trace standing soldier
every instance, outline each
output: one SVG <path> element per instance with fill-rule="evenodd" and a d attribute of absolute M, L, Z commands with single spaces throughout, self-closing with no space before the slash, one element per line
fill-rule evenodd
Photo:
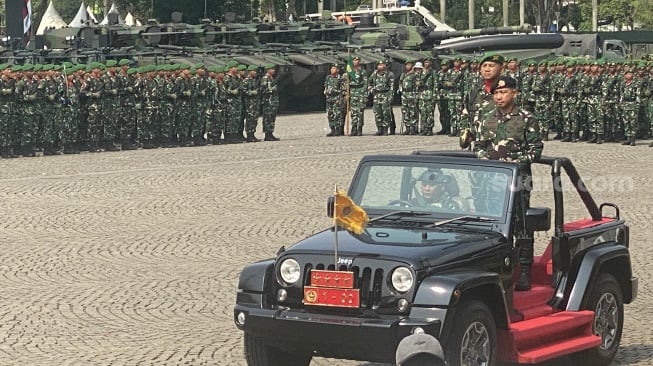
<path fill-rule="evenodd" d="M 370 75 L 368 82 L 368 94 L 371 94 L 373 98 L 373 110 L 375 117 L 375 121 L 377 128 L 376 136 L 387 136 L 392 117 L 391 112 L 391 104 L 394 93 L 394 74 L 386 69 L 386 63 L 383 59 L 377 62 L 377 69 Z"/>
<path fill-rule="evenodd" d="M 551 93 L 550 88 L 550 76 L 548 73 L 548 65 L 547 61 L 541 61 L 538 65 L 538 70 L 536 74 L 531 77 L 530 96 L 534 102 L 534 111 L 536 116 L 539 121 L 540 131 L 543 141 L 548 141 L 548 131 L 550 124 L 550 97 Z M 526 105 L 529 104 L 528 99 Z"/>
<path fill-rule="evenodd" d="M 241 112 L 242 110 L 241 85 L 241 81 L 238 75 L 238 63 L 235 61 L 230 61 L 227 65 L 229 70 L 224 77 L 224 85 L 226 93 L 225 114 L 225 122 L 226 126 L 225 131 L 225 143 L 238 143 L 243 141 L 238 137 L 239 131 L 239 125 L 242 118 Z"/>
<path fill-rule="evenodd" d="M 274 64 L 266 64 L 266 72 L 261 81 L 261 91 L 262 97 L 261 101 L 262 117 L 263 130 L 265 134 L 264 141 L 279 141 L 279 139 L 273 135 L 275 128 L 275 122 L 279 106 L 278 83 L 277 77 L 275 76 L 276 68 Z"/>
<path fill-rule="evenodd" d="M 326 98 L 326 110 L 328 123 L 330 130 L 326 137 L 339 136 L 344 133 L 341 123 L 342 96 L 344 95 L 343 85 L 341 77 L 338 71 L 338 65 L 332 64 L 330 68 L 330 73 L 326 76 L 323 93 Z"/>
<path fill-rule="evenodd" d="M 645 139 L 649 138 L 649 131 L 646 113 L 650 100 L 650 95 L 648 95 L 649 85 L 651 81 L 648 74 L 646 63 L 645 61 L 640 61 L 637 65 L 637 74 L 635 78 L 640 85 L 641 95 L 641 102 L 638 114 L 638 122 L 639 130 L 637 131 L 637 135 Z"/>
<path fill-rule="evenodd" d="M 246 77 L 243 81 L 244 105 L 245 115 L 245 130 L 247 135 L 246 142 L 257 142 L 258 140 L 255 136 L 258 121 L 260 105 L 260 94 L 259 96 L 260 84 L 257 75 L 257 69 L 256 65 L 251 65 L 247 68 L 248 73 Z"/>
<path fill-rule="evenodd" d="M 117 61 L 113 60 L 109 60 L 105 63 L 107 70 L 102 76 L 102 81 L 104 85 L 104 92 L 102 100 L 102 108 L 104 112 L 103 121 L 104 128 L 103 137 L 103 146 L 105 151 L 120 151 L 120 147 L 118 143 L 120 136 L 119 116 L 121 107 L 119 94 L 121 89 L 120 80 L 116 74 L 116 69 Z"/>
<path fill-rule="evenodd" d="M 101 150 L 100 144 L 103 134 L 103 124 L 102 119 L 104 118 L 102 104 L 101 102 L 103 94 L 103 85 L 100 72 L 101 64 L 97 63 L 93 63 L 85 69 L 87 70 L 85 85 L 83 92 L 87 98 L 88 120 L 88 146 L 89 152 L 100 152 Z"/>
<path fill-rule="evenodd" d="M 496 82 L 501 75 L 502 70 L 505 59 L 502 55 L 491 52 L 484 55 L 480 62 L 480 74 L 481 78 L 477 84 L 470 90 L 469 99 L 466 103 L 468 107 L 468 122 L 466 122 L 473 133 L 476 127 L 475 122 L 483 119 L 482 114 L 487 113 L 495 107 L 491 88 Z"/>
<path fill-rule="evenodd" d="M 22 78 L 16 84 L 16 91 L 18 103 L 16 113 L 18 121 L 18 135 L 20 139 L 19 147 L 22 155 L 25 157 L 32 157 L 36 156 L 36 132 L 38 124 L 38 113 L 36 103 L 39 96 L 38 85 L 32 76 L 33 65 L 27 64 L 22 67 Z"/>
<path fill-rule="evenodd" d="M 419 74 L 418 88 L 417 92 L 418 96 L 418 108 L 421 128 L 420 135 L 425 136 L 433 136 L 435 103 L 434 96 L 435 73 L 431 66 L 431 60 L 427 58 L 424 61 L 422 70 Z"/>
<path fill-rule="evenodd" d="M 129 60 L 123 59 L 118 62 L 121 67 L 120 73 L 117 76 L 120 82 L 119 98 L 120 108 L 118 108 L 119 120 L 119 131 L 122 150 L 134 150 L 138 148 L 137 143 L 137 136 L 136 131 L 137 129 L 135 111 L 135 96 L 138 91 L 135 88 L 135 81 L 134 74 L 135 70 L 129 68 Z"/>
<path fill-rule="evenodd" d="M 195 115 L 193 114 L 194 100 L 193 89 L 191 79 L 191 71 L 189 65 L 182 65 L 179 76 L 176 77 L 174 84 L 174 89 L 177 96 L 176 103 L 177 112 L 176 119 L 176 130 L 179 141 L 179 146 L 184 147 L 189 147 L 192 145 L 191 132 L 191 126 L 194 122 Z M 238 93 L 238 99 L 240 103 L 240 90 Z"/>
<path fill-rule="evenodd" d="M 206 129 L 206 119 L 208 104 L 209 87 L 204 64 L 200 63 L 195 65 L 194 64 L 195 75 L 191 78 L 192 92 L 193 97 L 192 106 L 192 115 L 190 129 L 190 133 L 194 146 L 206 146 L 206 141 L 205 137 Z"/>
<path fill-rule="evenodd" d="M 15 88 L 15 81 L 12 75 L 12 69 L 9 68 L 7 64 L 2 64 L 2 74 L 0 78 L 0 150 L 2 158 L 12 158 L 17 157 L 13 150 L 14 141 L 15 137 L 13 132 L 15 128 L 14 124 L 15 118 L 14 113 L 16 96 L 14 92 Z"/>
<path fill-rule="evenodd" d="M 603 117 L 601 109 L 602 103 L 602 85 L 603 81 L 599 69 L 599 62 L 595 60 L 590 64 L 590 73 L 584 76 L 583 91 L 587 114 L 587 127 L 588 125 L 590 135 L 587 141 L 589 143 L 596 143 L 601 144 L 604 138 L 603 134 L 604 126 Z"/>
<path fill-rule="evenodd" d="M 566 64 L 566 73 L 563 77 L 558 86 L 557 93 L 560 96 L 562 104 L 562 115 L 564 136 L 561 141 L 564 142 L 577 142 L 578 136 L 578 127 L 576 115 L 576 108 L 578 97 L 578 87 L 577 78 L 575 74 L 575 62 L 570 60 Z"/>
<path fill-rule="evenodd" d="M 156 69 L 154 65 L 142 67 L 141 71 L 144 75 L 140 79 L 139 85 L 138 89 L 142 91 L 142 119 L 139 119 L 138 126 L 142 126 L 140 130 L 142 134 L 141 141 L 144 149 L 152 149 L 158 147 L 158 139 L 159 110 L 160 90 L 158 83 L 161 81 L 156 79 Z"/>
<path fill-rule="evenodd" d="M 448 74 L 449 64 L 449 60 L 442 60 L 440 64 L 440 69 L 437 73 L 435 90 L 436 97 L 438 100 L 439 121 L 441 125 L 441 130 L 436 133 L 438 135 L 448 135 L 451 131 L 451 117 L 449 113 L 448 104 L 444 84 Z"/>
<path fill-rule="evenodd" d="M 417 91 L 419 76 L 419 72 L 421 72 L 422 66 L 421 61 L 417 70 L 413 68 L 414 62 L 409 60 L 405 64 L 405 69 L 399 79 L 399 91 L 401 94 L 401 106 L 403 123 L 406 128 L 403 134 L 406 135 L 418 135 L 417 125 L 416 127 L 418 117 L 417 112 Z"/>
<path fill-rule="evenodd" d="M 532 60 L 527 62 L 527 71 L 522 74 L 521 87 L 522 100 L 523 102 L 522 106 L 527 110 L 531 111 L 535 111 L 535 105 L 536 103 L 532 89 L 533 81 L 537 74 L 537 67 L 538 65 L 536 61 Z M 539 119 L 541 125 L 542 123 L 542 119 Z"/>
<path fill-rule="evenodd" d="M 624 80 L 621 86 L 621 96 L 620 103 L 623 107 L 624 117 L 624 134 L 626 139 L 621 145 L 626 145 L 635 146 L 636 135 L 638 130 L 637 115 L 639 110 L 639 106 L 641 102 L 641 93 L 640 84 L 635 80 L 632 68 L 627 68 L 624 72 Z"/>
<path fill-rule="evenodd" d="M 458 57 L 459 58 L 454 59 L 453 68 L 449 70 L 445 76 L 443 83 L 443 87 L 448 103 L 448 113 L 450 117 L 451 125 L 451 130 L 448 136 L 457 136 L 459 131 L 460 126 L 462 119 L 463 104 L 462 100 L 463 90 L 463 74 L 461 68 L 461 63 L 462 59 Z"/>
<path fill-rule="evenodd" d="M 366 101 L 366 91 L 368 80 L 367 73 L 360 65 L 360 56 L 354 56 L 352 60 L 353 66 L 352 70 L 347 75 L 349 86 L 349 108 L 351 111 L 351 129 L 350 136 L 362 136 L 363 125 L 364 121 L 364 112 Z"/>
<path fill-rule="evenodd" d="M 222 67 L 218 67 L 216 71 L 214 91 L 212 103 L 210 122 L 210 130 L 209 141 L 213 144 L 221 144 L 224 142 L 221 138 L 224 127 L 224 117 L 226 98 L 226 94 L 224 88 L 223 78 L 226 70 Z"/>
<path fill-rule="evenodd" d="M 49 118 L 44 119 L 44 144 L 43 155 L 57 155 L 62 153 L 62 142 L 63 108 L 65 108 L 66 99 L 61 86 L 66 84 L 67 80 L 63 79 L 60 73 L 54 70 L 54 65 L 44 65 L 43 69 L 46 75 L 43 80 L 43 88 L 45 99 L 45 103 L 48 113 Z"/>
<path fill-rule="evenodd" d="M 178 96 L 175 87 L 175 82 L 176 78 L 175 71 L 179 69 L 179 64 L 172 65 L 164 65 L 155 79 L 159 97 L 158 106 L 158 115 L 157 119 L 160 126 L 161 146 L 165 148 L 177 147 L 179 142 L 177 134 L 177 104 Z"/>
<path fill-rule="evenodd" d="M 63 74 L 62 81 L 59 85 L 59 93 L 62 97 L 62 108 L 61 112 L 62 128 L 62 132 L 61 136 L 63 145 L 63 150 L 64 154 L 79 154 L 79 142 L 77 139 L 79 135 L 78 129 L 79 103 L 79 96 L 81 85 L 80 77 L 76 73 L 78 67 L 67 64 L 63 64 Z"/>
<path fill-rule="evenodd" d="M 517 81 L 507 76 L 501 76 L 491 88 L 493 94 L 494 108 L 482 115 L 480 120 L 475 120 L 477 140 L 474 145 L 474 151 L 479 158 L 510 161 L 521 164 L 519 183 L 519 194 L 514 210 L 518 217 L 525 215 L 530 203 L 531 172 L 530 163 L 540 158 L 543 148 L 542 140 L 539 134 L 539 124 L 531 113 L 516 106 Z M 518 258 L 520 265 L 520 273 L 515 288 L 518 292 L 531 289 L 531 268 L 533 260 L 533 233 L 527 229 L 523 221 L 517 220 L 513 234 L 515 245 L 518 250 Z"/>

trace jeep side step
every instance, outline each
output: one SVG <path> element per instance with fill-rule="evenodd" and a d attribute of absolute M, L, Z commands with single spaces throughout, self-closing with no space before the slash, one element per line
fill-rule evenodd
<path fill-rule="evenodd" d="M 534 364 L 564 356 L 573 353 L 599 346 L 601 342 L 601 338 L 592 334 L 592 324 L 594 317 L 594 311 L 564 311 L 553 314 L 510 324 L 510 328 L 498 338 L 506 343 L 500 341 L 498 354 L 502 361 L 514 362 L 526 364 Z"/>

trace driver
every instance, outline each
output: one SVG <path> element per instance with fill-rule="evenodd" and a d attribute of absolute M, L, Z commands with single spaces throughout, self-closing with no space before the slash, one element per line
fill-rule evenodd
<path fill-rule="evenodd" d="M 447 184 L 451 182 L 451 176 L 445 175 L 438 171 L 428 170 L 423 172 L 418 179 L 419 185 L 419 194 L 417 194 L 412 198 L 411 202 L 414 206 L 421 207 L 434 207 L 452 209 L 459 209 L 458 205 L 453 202 L 452 198 L 445 188 Z"/>

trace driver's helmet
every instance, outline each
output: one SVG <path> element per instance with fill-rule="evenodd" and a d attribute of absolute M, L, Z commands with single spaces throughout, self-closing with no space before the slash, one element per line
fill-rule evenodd
<path fill-rule="evenodd" d="M 422 173 L 417 180 L 423 184 L 433 185 L 431 186 L 437 185 L 446 184 L 450 182 L 450 176 L 444 174 L 439 170 L 427 170 Z"/>

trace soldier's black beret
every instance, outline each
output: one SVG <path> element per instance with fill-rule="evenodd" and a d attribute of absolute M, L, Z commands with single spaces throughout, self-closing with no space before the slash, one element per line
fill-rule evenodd
<path fill-rule="evenodd" d="M 498 79 L 493 85 L 491 88 L 491 93 L 494 93 L 495 91 L 496 90 L 508 88 L 512 89 L 516 89 L 517 88 L 517 84 L 516 80 L 511 77 L 503 75 L 498 78 Z"/>

